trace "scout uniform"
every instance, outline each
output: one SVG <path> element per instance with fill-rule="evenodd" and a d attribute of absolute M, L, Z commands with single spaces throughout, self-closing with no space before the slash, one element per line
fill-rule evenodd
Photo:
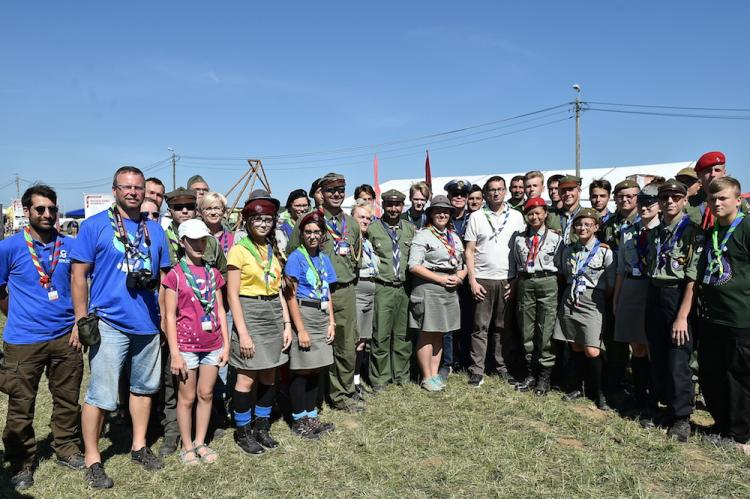
<path fill-rule="evenodd" d="M 537 232 L 528 227 L 525 233 L 516 237 L 513 242 L 511 257 L 511 265 L 515 266 L 518 313 L 526 356 L 527 371 L 531 369 L 536 379 L 535 394 L 544 395 L 549 389 L 550 373 L 555 361 L 555 356 L 551 346 L 551 338 L 553 333 L 557 310 L 558 287 L 557 282 L 559 254 L 562 248 L 562 239 L 559 233 L 543 226 Z M 547 206 L 541 198 L 531 198 L 525 205 L 525 211 L 541 206 Z"/>
<path fill-rule="evenodd" d="M 577 241 L 577 236 L 572 228 L 573 220 L 582 208 L 579 201 L 569 212 L 563 207 L 559 209 L 552 209 L 551 211 L 554 216 L 549 216 L 547 220 L 552 219 L 549 228 L 560 230 L 563 238 L 563 244 L 569 244 Z M 573 175 L 567 175 L 560 179 L 558 186 L 561 189 L 565 187 L 572 187 L 576 186 L 580 188 L 581 184 L 581 178 Z"/>
<path fill-rule="evenodd" d="M 596 235 L 604 242 L 609 245 L 612 250 L 616 253 L 618 252 L 622 231 L 632 226 L 639 218 L 637 208 L 629 216 L 623 216 L 619 210 L 610 216 L 607 220 L 602 222 L 600 233 Z M 632 180 L 625 180 L 616 184 L 612 194 L 615 195 L 621 190 L 635 188 L 640 188 L 639 184 Z"/>
<path fill-rule="evenodd" d="M 359 277 L 356 288 L 357 318 L 358 336 L 360 340 L 370 340 L 373 335 L 374 303 L 375 301 L 375 278 L 378 273 L 378 266 L 379 260 L 373 249 L 372 241 L 368 238 L 369 234 L 363 234 L 362 241 L 362 255 L 359 264 Z"/>
<path fill-rule="evenodd" d="M 326 222 L 327 235 L 320 248 L 331 260 L 337 276 L 337 282 L 331 287 L 336 327 L 336 332 L 333 344 L 334 358 L 333 368 L 329 370 L 330 387 L 329 392 L 330 401 L 335 409 L 356 410 L 356 404 L 352 398 L 354 394 L 354 374 L 356 358 L 355 345 L 358 337 L 357 326 L 356 285 L 360 257 L 362 250 L 362 242 L 360 228 L 355 219 L 341 211 L 335 216 L 327 208 L 323 207 L 323 211 Z M 290 252 L 300 246 L 300 223 L 298 222 L 293 230 L 288 247 Z M 344 180 L 344 175 L 330 173 L 319 179 L 318 185 L 323 189 L 328 183 Z"/>
<path fill-rule="evenodd" d="M 714 216 L 708 208 L 705 191 L 702 189 L 697 195 L 693 196 L 694 200 L 690 204 L 690 209 L 686 208 L 686 212 L 690 215 L 692 220 L 699 224 L 702 229 L 707 229 L 713 226 L 714 220 Z M 697 176 L 704 170 L 719 165 L 726 165 L 725 155 L 721 152 L 717 151 L 712 151 L 701 156 L 694 166 L 694 170 Z M 743 197 L 740 206 L 740 211 L 747 216 L 748 213 L 748 205 Z"/>
<path fill-rule="evenodd" d="M 516 201 L 511 198 L 507 202 L 508 204 L 511 208 L 516 210 L 523 214 L 524 212 L 525 204 L 525 200 L 526 199 L 522 198 L 521 199 Z"/>
<path fill-rule="evenodd" d="M 424 227 L 427 221 L 427 217 L 425 212 L 420 213 L 417 217 L 412 217 L 410 210 L 407 210 L 401 215 L 401 219 L 408 221 L 415 225 L 416 229 L 420 229 Z"/>
<path fill-rule="evenodd" d="M 413 223 L 401 219 L 396 227 L 389 227 L 382 218 L 369 225 L 368 234 L 378 261 L 378 271 L 375 280 L 375 325 L 372 338 L 370 364 L 370 379 L 372 384 L 381 386 L 391 383 L 401 384 L 408 382 L 412 344 L 408 337 L 407 331 L 409 296 L 405 287 L 407 279 L 407 264 L 413 239 L 417 230 Z M 381 197 L 382 203 L 390 201 L 401 202 L 405 201 L 405 195 L 394 188 L 383 193 Z"/>
<path fill-rule="evenodd" d="M 690 362 L 693 345 L 693 334 L 688 324 L 688 338 L 685 344 L 678 346 L 672 341 L 672 327 L 678 312 L 688 280 L 697 280 L 697 260 L 703 248 L 703 235 L 698 225 L 691 221 L 688 214 L 675 217 L 669 225 L 663 223 L 648 234 L 649 253 L 647 260 L 648 275 L 650 279 L 646 307 L 646 332 L 651 362 L 652 379 L 658 400 L 666 404 L 669 414 L 677 425 L 673 425 L 679 438 L 693 410 L 694 392 Z M 657 193 L 674 193 L 686 195 L 687 191 L 683 184 L 671 179 L 660 186 Z"/>

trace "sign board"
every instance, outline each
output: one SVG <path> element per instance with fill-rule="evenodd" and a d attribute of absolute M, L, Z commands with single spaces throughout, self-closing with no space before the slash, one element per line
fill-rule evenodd
<path fill-rule="evenodd" d="M 17 231 L 28 225 L 28 220 L 24 215 L 22 203 L 21 199 L 14 199 L 11 204 L 12 213 L 9 217 L 12 221 L 13 225 L 12 227 L 14 231 Z"/>
<path fill-rule="evenodd" d="M 109 208 L 114 202 L 114 197 L 110 194 L 84 194 L 84 208 L 85 218 L 88 218 L 96 214 Z"/>

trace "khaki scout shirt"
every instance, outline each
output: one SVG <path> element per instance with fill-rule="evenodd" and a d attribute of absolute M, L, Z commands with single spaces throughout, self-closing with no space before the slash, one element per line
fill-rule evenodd
<path fill-rule="evenodd" d="M 456 254 L 457 265 L 451 265 L 449 252 L 443 242 L 434 235 L 430 227 L 426 227 L 418 231 L 413 239 L 408 262 L 409 269 L 419 265 L 423 266 L 430 270 L 448 270 L 450 269 L 459 270 L 463 268 L 464 260 L 464 248 L 460 238 L 455 231 L 451 231 L 452 239 Z"/>
<path fill-rule="evenodd" d="M 578 211 L 582 208 L 579 203 L 570 214 L 563 207 L 559 210 L 550 211 L 548 218 L 557 218 L 559 222 L 559 225 L 563 239 L 563 244 L 568 244 L 575 243 L 578 239 L 578 238 L 573 227 L 572 221 Z M 554 228 L 551 223 L 549 227 Z"/>
<path fill-rule="evenodd" d="M 606 223 L 601 224 L 600 233 L 601 235 L 600 240 L 610 246 L 614 253 L 618 253 L 621 240 L 621 236 L 624 230 L 632 227 L 638 216 L 637 210 L 634 210 L 629 216 L 625 217 L 618 211 L 610 216 Z"/>
<path fill-rule="evenodd" d="M 649 233 L 648 275 L 654 281 L 670 284 L 676 284 L 684 279 L 697 280 L 697 264 L 704 245 L 704 235 L 697 224 L 689 220 L 689 215 L 683 214 L 676 217 L 669 226 L 662 223 Z M 678 239 L 672 244 L 672 238 L 682 221 L 686 216 L 688 221 Z M 660 248 L 663 258 L 658 253 Z"/>
<path fill-rule="evenodd" d="M 646 247 L 644 253 L 647 258 L 648 252 L 648 233 L 659 225 L 659 220 L 656 216 L 649 224 L 648 227 L 644 227 L 641 221 L 635 223 L 624 227 L 620 235 L 619 251 L 616 256 L 616 262 L 617 274 L 625 276 L 642 277 L 647 276 L 646 262 L 639 262 L 638 245 L 641 237 L 646 237 Z M 645 230 L 646 235 L 642 236 Z"/>
<path fill-rule="evenodd" d="M 368 230 L 368 235 L 373 247 L 373 249 L 379 260 L 378 269 L 378 279 L 389 283 L 398 282 L 405 282 L 407 277 L 406 273 L 408 265 L 409 256 L 413 240 L 416 233 L 416 228 L 411 222 L 401 219 L 396 227 L 396 234 L 399 245 L 400 257 L 399 276 L 394 276 L 393 259 L 393 244 L 384 220 L 380 219 L 372 222 Z"/>
<path fill-rule="evenodd" d="M 602 244 L 599 247 L 596 253 L 583 272 L 583 277 L 587 288 L 604 290 L 614 287 L 615 279 L 615 271 L 613 253 L 607 246 Z M 598 239 L 593 236 L 585 246 L 578 242 L 565 246 L 562 253 L 561 268 L 566 283 L 573 284 L 578 262 L 580 260 L 585 261 Z"/>
<path fill-rule="evenodd" d="M 513 242 L 511 257 L 511 274 L 516 275 L 544 271 L 557 273 L 562 247 L 562 237 L 559 232 L 550 229 L 545 227 L 541 227 L 539 232 L 540 244 L 538 252 L 534 259 L 533 266 L 529 267 L 527 263 L 532 245 L 535 232 L 530 228 L 516 236 Z"/>
<path fill-rule="evenodd" d="M 362 248 L 361 233 L 359 225 L 356 220 L 342 211 L 335 217 L 324 207 L 323 211 L 327 226 L 326 233 L 321 248 L 322 252 L 329 256 L 337 276 L 337 284 L 345 284 L 354 281 L 358 275 L 359 260 L 361 256 Z M 340 233 L 345 219 L 346 223 L 346 241 L 349 245 L 348 254 L 344 255 L 337 254 L 334 250 L 334 240 L 329 231 L 330 221 L 335 218 Z M 291 235 L 287 250 L 289 254 L 301 244 L 300 233 L 300 219 L 296 224 Z"/>

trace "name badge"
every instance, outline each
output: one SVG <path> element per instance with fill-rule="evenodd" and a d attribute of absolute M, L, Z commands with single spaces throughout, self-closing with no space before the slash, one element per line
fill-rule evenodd
<path fill-rule="evenodd" d="M 526 267 L 527 271 L 531 273 L 532 272 L 534 272 L 535 264 L 533 261 L 528 261 Z"/>
<path fill-rule="evenodd" d="M 706 271 L 703 278 L 703 284 L 707 284 L 706 285 L 710 284 L 711 276 L 711 274 L 707 271 Z"/>
<path fill-rule="evenodd" d="M 345 256 L 349 255 L 350 250 L 350 246 L 348 242 L 341 242 L 338 247 L 337 254 L 340 256 Z"/>
<path fill-rule="evenodd" d="M 49 288 L 48 293 L 48 300 L 51 301 L 55 301 L 59 299 L 58 291 L 54 288 Z"/>
<path fill-rule="evenodd" d="M 458 263 L 458 261 L 456 257 L 454 256 L 450 256 L 449 260 L 449 264 L 453 267 L 457 267 Z"/>
<path fill-rule="evenodd" d="M 633 267 L 632 270 L 632 276 L 635 277 L 639 277 L 641 276 L 641 272 L 639 268 L 637 267 Z"/>
<path fill-rule="evenodd" d="M 203 331 L 211 331 L 213 330 L 213 326 L 212 321 L 210 315 L 205 315 L 201 317 L 201 326 Z"/>
<path fill-rule="evenodd" d="M 321 304 L 320 309 L 323 311 L 327 311 L 329 307 L 329 302 L 327 301 L 322 301 Z"/>
<path fill-rule="evenodd" d="M 585 282 L 579 282 L 576 286 L 576 292 L 580 294 L 581 294 L 586 291 L 586 287 L 587 289 Z"/>

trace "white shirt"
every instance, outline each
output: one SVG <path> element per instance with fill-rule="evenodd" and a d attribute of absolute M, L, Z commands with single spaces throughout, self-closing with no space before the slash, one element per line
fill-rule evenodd
<path fill-rule="evenodd" d="M 471 214 L 468 223 L 464 239 L 475 242 L 474 273 L 475 278 L 494 280 L 508 279 L 509 275 L 511 249 L 515 236 L 525 230 L 526 224 L 522 214 L 505 203 L 499 215 L 484 207 Z"/>

